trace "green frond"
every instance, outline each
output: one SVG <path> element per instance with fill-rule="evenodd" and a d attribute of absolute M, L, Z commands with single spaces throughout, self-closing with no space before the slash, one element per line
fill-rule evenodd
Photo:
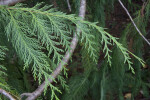
<path fill-rule="evenodd" d="M 45 54 L 38 49 L 42 49 L 42 48 L 39 44 L 37 40 L 27 36 L 26 34 L 32 31 L 28 28 L 28 27 L 24 25 L 24 23 L 18 20 L 17 19 L 21 16 L 16 16 L 12 14 L 14 13 L 10 11 L 10 10 L 8 10 L 10 15 L 10 21 L 7 26 L 6 29 L 6 33 L 8 37 L 11 41 L 21 59 L 25 62 L 25 68 L 28 67 L 33 61 L 33 65 L 32 70 L 33 70 L 34 78 L 38 77 L 38 78 L 40 82 L 43 74 L 45 77 L 49 77 L 44 73 L 51 71 L 50 67 L 49 66 L 48 61 L 45 59 L 47 58 Z"/>
<path fill-rule="evenodd" d="M 21 6 L 20 4 L 8 9 L 11 11 L 16 11 L 25 12 L 29 14 L 29 17 L 31 14 L 33 19 L 32 21 L 33 27 L 34 25 L 33 30 L 36 31 L 38 26 L 38 31 L 40 31 L 38 36 L 41 40 L 43 44 L 46 43 L 46 46 L 48 50 L 49 48 L 49 53 L 51 53 L 53 49 L 54 53 L 55 52 L 54 58 L 59 57 L 57 58 L 61 58 L 60 54 L 56 54 L 61 51 L 62 52 L 63 50 L 56 48 L 57 43 L 58 42 L 52 42 L 52 39 L 45 39 L 48 38 L 48 34 L 45 33 L 48 32 L 49 32 L 50 36 L 54 39 L 59 37 L 60 42 L 60 46 L 62 43 L 64 47 L 65 46 L 66 49 L 69 49 L 70 42 L 69 42 L 71 38 L 69 35 L 71 35 L 74 31 L 72 30 L 72 26 L 69 25 L 68 22 L 70 23 L 70 21 L 74 24 L 80 29 L 82 33 L 82 37 L 81 41 L 86 40 L 85 43 L 86 46 L 88 46 L 89 50 L 91 56 L 95 57 L 95 48 L 94 50 L 93 45 L 96 44 L 91 41 L 94 37 L 91 33 L 90 35 L 91 31 L 88 29 L 88 25 L 82 22 L 81 23 L 80 25 L 79 21 L 81 21 L 80 18 L 78 18 L 73 15 L 67 15 L 61 12 L 52 12 L 55 10 L 49 10 L 43 11 L 32 8 L 16 8 Z M 55 44 L 53 44 L 50 49 L 49 45 L 53 43 L 55 43 L 56 44 L 55 47 L 53 45 Z M 35 16 L 38 15 L 38 17 L 42 17 L 42 19 L 40 19 Z M 52 37 L 52 34 L 56 35 Z M 44 17 L 45 19 L 44 21 L 43 19 Z M 55 55 L 56 55 L 58 56 L 55 57 Z M 24 15 L 19 15 L 22 16 Z M 74 27 L 73 29 L 75 29 Z M 49 42 L 51 43 L 48 43 Z"/>
<path fill-rule="evenodd" d="M 69 86 L 68 86 L 66 81 L 63 76 L 59 75 L 58 75 L 57 79 L 58 79 L 59 82 L 60 80 L 61 85 L 63 88 L 64 89 L 68 92 L 69 92 Z"/>
<path fill-rule="evenodd" d="M 30 8 L 17 8 L 11 7 L 13 8 L 8 8 L 12 10 L 17 10 L 25 12 L 27 12 L 32 15 L 34 24 L 32 24 L 39 28 L 40 27 L 42 28 L 38 31 L 42 30 L 41 31 L 39 36 L 43 43 L 46 43 L 47 47 L 47 49 L 49 49 L 48 45 L 48 42 L 50 42 L 50 39 L 44 39 L 44 37 L 43 33 L 47 33 L 42 31 L 48 31 L 48 29 L 46 26 L 45 29 L 40 26 L 43 26 L 45 24 L 50 26 L 51 25 L 52 28 L 49 28 L 52 33 L 54 32 L 58 38 L 59 35 L 60 37 L 60 42 L 61 40 L 62 44 L 66 44 L 64 45 L 69 48 L 69 42 L 68 42 L 70 38 L 68 38 L 66 34 L 65 36 L 64 33 L 67 34 L 66 27 L 68 25 L 63 26 L 61 23 L 65 24 L 65 22 L 63 22 L 67 20 L 70 21 L 76 25 L 81 31 L 82 32 L 81 41 L 85 40 L 85 47 L 88 47 L 88 51 L 89 51 L 91 57 L 95 60 L 97 56 L 96 53 L 97 52 L 94 48 L 94 47 L 96 43 L 92 42 L 94 41 L 90 41 L 94 39 L 93 33 L 92 35 L 91 32 L 89 29 L 94 28 L 98 30 L 98 32 L 100 32 L 102 36 L 102 42 L 104 42 L 104 51 L 106 51 L 106 56 L 108 57 L 108 61 L 110 64 L 111 66 L 111 60 L 110 62 L 111 56 L 110 58 L 109 52 L 111 52 L 111 51 L 108 47 L 111 43 L 109 42 L 111 38 L 112 42 L 113 40 L 120 48 L 120 44 L 115 40 L 117 39 L 113 37 L 109 34 L 104 31 L 103 28 L 97 26 L 96 23 L 92 23 L 84 21 L 81 21 L 80 18 L 75 17 L 72 15 L 67 15 L 63 13 L 59 12 L 51 12 L 55 10 L 49 10 L 43 11 L 35 9 L 33 8 L 35 7 L 28 9 Z M 41 16 L 47 17 L 50 22 L 50 24 L 46 24 L 47 21 L 39 19 L 37 20 L 38 19 L 34 16 L 38 14 Z M 58 52 L 55 51 L 58 51 L 53 48 L 56 55 L 58 55 Z M 129 64 L 129 68 L 131 62 L 128 61 L 130 60 L 127 60 Z M 128 59 L 127 54 L 126 57 L 125 55 L 126 59 Z M 35 25 L 40 25 L 39 27 Z M 50 52 L 53 50 L 49 50 Z M 55 55 L 54 56 L 54 58 L 56 58 Z M 39 4 L 38 4 L 39 6 L 41 5 Z M 123 51 L 121 52 L 126 52 L 124 51 Z M 59 55 L 58 58 L 60 58 Z M 17 7 L 18 7 L 18 5 L 16 6 Z M 58 24 L 60 23 L 61 25 Z M 71 35 L 70 31 L 69 32 Z M 40 36 L 42 35 L 43 37 Z M 43 9 L 45 9 L 44 7 Z M 80 20 L 80 24 L 79 22 Z M 48 37 L 47 35 L 46 37 Z M 63 36 L 63 40 L 62 38 Z M 51 46 L 53 47 L 53 45 Z M 20 4 L 19 6 L 20 7 Z M 39 20 L 41 21 L 38 21 Z M 50 44 L 52 43 L 49 43 Z"/>

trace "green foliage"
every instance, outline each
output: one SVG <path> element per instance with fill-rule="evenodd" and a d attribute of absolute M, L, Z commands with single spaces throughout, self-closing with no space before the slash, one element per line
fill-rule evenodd
<path fill-rule="evenodd" d="M 126 36 L 123 36 L 122 44 L 118 42 L 118 38 L 114 37 L 107 32 L 102 27 L 98 26 L 98 23 L 94 23 L 86 21 L 81 20 L 81 18 L 76 16 L 72 14 L 68 15 L 64 13 L 60 12 L 48 5 L 43 5 L 43 3 L 40 3 L 30 8 L 22 4 L 18 4 L 14 6 L 0 6 L 0 18 L 3 23 L 0 24 L 5 28 L 1 30 L 3 35 L 5 34 L 6 37 L 12 45 L 16 52 L 18 57 L 23 61 L 24 65 L 23 69 L 31 69 L 35 80 L 38 80 L 39 84 L 44 80 L 46 81 L 45 90 L 49 85 L 51 90 L 51 95 L 50 99 L 52 100 L 54 99 L 59 100 L 59 99 L 55 92 L 62 93 L 58 87 L 53 84 L 49 83 L 48 79 L 51 78 L 57 84 L 56 80 L 52 78 L 50 74 L 54 71 L 57 66 L 61 61 L 66 51 L 70 50 L 70 42 L 74 34 L 78 34 L 78 39 L 82 48 L 81 53 L 82 57 L 81 61 L 84 72 L 82 75 L 76 75 L 71 77 L 69 81 L 69 85 L 67 85 L 65 79 L 61 73 L 57 78 L 60 83 L 62 87 L 68 91 L 63 97 L 64 100 L 83 100 L 85 96 L 87 96 L 88 92 L 94 85 L 98 85 L 100 90 L 101 91 L 97 92 L 101 94 L 101 100 L 105 98 L 107 92 L 105 89 L 108 83 L 114 80 L 119 80 L 113 84 L 118 83 L 116 84 L 122 83 L 119 85 L 119 89 L 116 93 L 122 94 L 123 84 L 123 80 L 120 80 L 125 77 L 124 75 L 126 68 L 124 68 L 124 65 L 129 67 L 129 68 L 134 74 L 134 68 L 133 70 L 132 63 L 129 53 L 137 59 L 140 63 L 144 65 L 144 61 L 133 54 L 126 49 L 123 45 L 126 45 L 125 40 L 126 42 Z M 115 0 L 109 1 L 100 0 L 100 2 L 98 1 L 101 5 L 97 5 L 96 8 L 97 9 L 101 8 L 101 13 L 96 10 L 97 14 L 94 21 L 100 21 L 100 25 L 101 24 L 105 25 L 105 19 L 104 6 L 109 3 L 113 4 Z M 96 69 L 99 57 L 100 56 L 98 52 L 102 50 L 105 55 L 105 62 L 103 66 L 103 69 L 101 73 L 102 77 L 98 74 L 99 70 L 97 68 Z M 5 50 L 5 47 L 0 47 L 0 60 L 3 60 L 4 54 L 3 50 Z M 97 75 L 93 76 L 95 79 L 92 86 L 90 86 L 91 76 L 93 72 Z M 75 7 L 77 10 L 79 7 L 79 0 L 72 2 L 76 2 Z M 68 76 L 67 75 L 67 70 L 65 67 L 61 70 L 64 70 L 64 75 Z M 113 53 L 109 46 L 117 47 L 113 51 Z M 100 84 L 96 84 L 99 77 L 101 79 Z M 5 70 L 7 68 L 0 66 L 1 70 Z M 1 71 L 0 75 L 5 74 L 4 71 Z M 108 77 L 107 75 L 110 70 L 111 73 Z M 77 30 L 81 30 L 81 35 Z M 112 66 L 109 70 L 108 66 Z M 113 74 L 116 70 L 117 74 Z M 113 78 L 110 78 L 112 74 Z M 108 86 L 111 88 L 114 86 Z"/>
<path fill-rule="evenodd" d="M 7 71 L 6 67 L 0 64 L 0 88 L 1 88 L 11 93 L 11 95 L 18 99 L 20 98 L 17 97 L 18 95 L 17 91 L 11 88 L 12 87 L 8 85 L 6 79 L 7 79 L 7 75 L 6 71 Z M 6 56 L 5 51 L 9 50 L 5 47 L 3 46 L 0 46 L 0 61 L 3 60 L 4 60 L 5 54 Z M 0 99 L 3 100 L 7 100 L 5 97 L 5 96 L 0 95 Z"/>
<path fill-rule="evenodd" d="M 104 28 L 105 24 L 106 18 L 106 13 L 105 13 L 107 10 L 107 13 L 111 11 L 112 13 L 114 2 L 116 0 L 95 0 L 94 4 L 93 5 L 93 0 L 88 0 L 88 4 L 90 8 L 92 8 L 90 12 L 91 12 L 92 16 L 92 20 L 97 22 L 98 21 L 101 27 L 102 25 Z"/>
<path fill-rule="evenodd" d="M 7 74 L 4 72 L 7 70 L 6 67 L 5 67 L 2 65 L 0 65 L 0 87 L 3 88 L 1 87 L 6 87 L 7 89 L 7 86 L 5 84 L 5 79 L 4 79 Z M 6 48 L 2 46 L 0 46 L 0 60 L 4 60 L 5 55 L 4 50 L 5 52 Z"/>
<path fill-rule="evenodd" d="M 147 69 L 142 69 L 142 67 L 140 63 L 144 63 L 143 61 L 139 59 L 138 57 L 142 58 L 143 52 L 141 52 L 143 48 L 143 40 L 139 35 L 132 24 L 131 23 L 127 25 L 127 27 L 123 31 L 120 40 L 119 38 L 120 44 L 116 41 L 117 39 L 111 36 L 109 37 L 109 34 L 106 32 L 100 32 L 103 33 L 101 36 L 96 35 L 96 37 L 94 41 L 99 40 L 103 40 L 104 42 L 104 49 L 106 57 L 107 57 L 104 62 L 100 61 L 101 65 L 99 71 L 99 67 L 96 69 L 97 66 L 93 65 L 93 61 L 89 60 L 88 59 L 86 47 L 84 50 L 83 48 L 82 57 L 82 67 L 84 71 L 82 74 L 89 73 L 85 78 L 79 81 L 81 72 L 77 72 L 75 75 L 73 74 L 68 82 L 71 92 L 69 93 L 66 92 L 64 97 L 67 97 L 63 100 L 70 100 L 69 97 L 72 100 L 77 98 L 83 100 L 124 100 L 124 94 L 127 93 L 131 93 L 132 97 L 133 100 L 137 96 L 140 91 L 142 91 L 144 96 L 147 97 L 149 96 L 149 84 L 147 78 L 149 75 L 148 73 L 144 73 L 148 71 Z M 141 12 L 142 11 L 137 11 L 136 18 L 134 19 L 136 23 L 140 29 L 145 35 L 146 27 L 149 17 L 149 1 L 145 8 L 146 10 L 145 15 L 142 19 Z M 132 47 L 134 52 L 137 56 L 136 56 L 132 53 L 126 49 L 127 47 L 128 49 L 128 42 L 129 39 L 133 40 L 135 44 L 129 44 L 133 46 L 130 48 L 129 49 L 132 50 Z M 111 50 L 109 49 L 107 44 L 113 43 L 109 41 L 113 40 L 114 44 L 118 44 Z M 126 54 L 124 51 L 131 53 L 133 57 L 135 57 L 132 61 L 130 57 L 127 52 Z M 131 5 L 135 5 L 129 0 L 128 1 Z M 101 46 L 97 46 L 98 48 L 96 49 L 101 50 Z M 94 7 L 90 9 L 95 9 L 97 6 L 94 5 Z M 83 83 L 84 81 L 86 84 L 85 85 L 77 83 Z M 131 69 L 134 74 L 130 73 L 130 71 Z M 85 91 L 81 94 L 82 89 L 83 90 Z M 135 66 L 132 69 L 131 65 Z M 85 69 L 90 68 L 90 71 Z M 136 64 L 138 58 L 139 60 L 138 64 L 137 62 Z M 100 16 L 106 16 L 101 13 L 102 15 Z M 89 84 L 87 83 L 86 82 L 89 80 Z M 99 0 L 100 3 L 103 0 Z M 107 34 L 105 35 L 103 37 L 103 34 Z M 79 66 L 75 64 L 74 66 Z M 90 66 L 95 67 L 93 68 L 90 67 Z M 74 91 L 78 91 L 76 92 L 74 94 Z M 86 92 L 88 94 L 83 94 Z M 109 67 L 111 64 L 111 68 Z M 93 19 L 97 20 L 96 18 Z M 106 37 L 107 35 L 109 38 Z M 127 66 L 129 66 L 129 69 L 128 68 Z M 127 61 L 127 63 L 124 62 Z M 85 82 L 86 81 L 83 80 L 88 80 Z M 76 96 L 73 95 L 76 94 Z M 94 16 L 96 15 L 91 15 Z M 106 42 L 106 47 L 105 45 Z"/>
<path fill-rule="evenodd" d="M 63 100 L 83 100 L 85 95 L 87 94 L 88 90 L 90 84 L 88 83 L 90 83 L 88 79 L 86 79 L 88 78 L 81 75 L 77 75 L 79 76 L 72 77 L 69 82 L 69 84 L 68 84 L 70 89 L 69 93 L 65 93 L 64 97 L 63 95 Z"/>

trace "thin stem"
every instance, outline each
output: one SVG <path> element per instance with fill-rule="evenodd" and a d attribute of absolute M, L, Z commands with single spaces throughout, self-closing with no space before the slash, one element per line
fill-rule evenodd
<path fill-rule="evenodd" d="M 150 43 L 144 36 L 138 28 L 134 21 L 129 12 L 126 8 L 121 1 L 122 0 L 118 0 L 121 5 L 126 12 L 134 26 L 142 38 L 146 41 L 149 46 L 150 46 Z"/>
<path fill-rule="evenodd" d="M 0 93 L 7 97 L 8 99 L 13 100 L 17 100 L 13 98 L 9 93 L 4 90 L 0 88 Z"/>
<path fill-rule="evenodd" d="M 67 0 L 67 3 L 69 11 L 71 12 L 71 6 L 69 0 Z"/>

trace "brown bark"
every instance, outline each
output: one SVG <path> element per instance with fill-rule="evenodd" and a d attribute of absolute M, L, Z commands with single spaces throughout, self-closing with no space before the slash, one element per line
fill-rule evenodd
<path fill-rule="evenodd" d="M 16 3 L 26 1 L 24 0 L 1 0 L 0 3 L 0 5 L 15 5 Z"/>
<path fill-rule="evenodd" d="M 12 97 L 9 93 L 4 90 L 0 88 L 0 94 L 2 94 L 8 98 L 8 99 L 12 100 L 16 100 L 16 99 Z"/>

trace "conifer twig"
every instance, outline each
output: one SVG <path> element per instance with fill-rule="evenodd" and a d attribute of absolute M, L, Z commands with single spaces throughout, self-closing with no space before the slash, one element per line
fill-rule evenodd
<path fill-rule="evenodd" d="M 13 5 L 19 2 L 22 2 L 26 0 L 0 0 L 0 5 Z"/>
<path fill-rule="evenodd" d="M 142 38 L 146 41 L 149 46 L 150 46 L 150 43 L 144 36 L 138 28 L 131 16 L 129 12 L 126 8 L 121 1 L 122 0 L 118 0 L 121 5 L 126 12 L 134 26 Z"/>
<path fill-rule="evenodd" d="M 71 42 L 70 48 L 72 48 L 68 51 L 67 51 L 63 59 L 62 60 L 61 64 L 60 62 L 59 64 L 55 70 L 51 75 L 54 80 L 60 73 L 64 65 L 67 64 L 77 45 L 78 41 L 78 38 L 76 33 L 75 33 Z M 30 93 L 25 93 L 21 94 L 21 97 L 27 96 L 27 99 L 25 100 L 34 100 L 39 96 L 41 95 L 44 90 L 45 82 L 45 80 L 34 92 Z M 81 0 L 79 15 L 79 18 L 80 16 L 83 20 L 84 19 L 86 8 L 86 0 Z M 49 79 L 49 82 L 51 83 L 54 81 L 51 79 Z M 76 32 L 80 32 L 81 31 L 77 28 Z"/>
<path fill-rule="evenodd" d="M 15 99 L 6 91 L 0 88 L 0 94 L 2 94 L 8 98 L 8 99 L 13 100 L 17 100 Z"/>

